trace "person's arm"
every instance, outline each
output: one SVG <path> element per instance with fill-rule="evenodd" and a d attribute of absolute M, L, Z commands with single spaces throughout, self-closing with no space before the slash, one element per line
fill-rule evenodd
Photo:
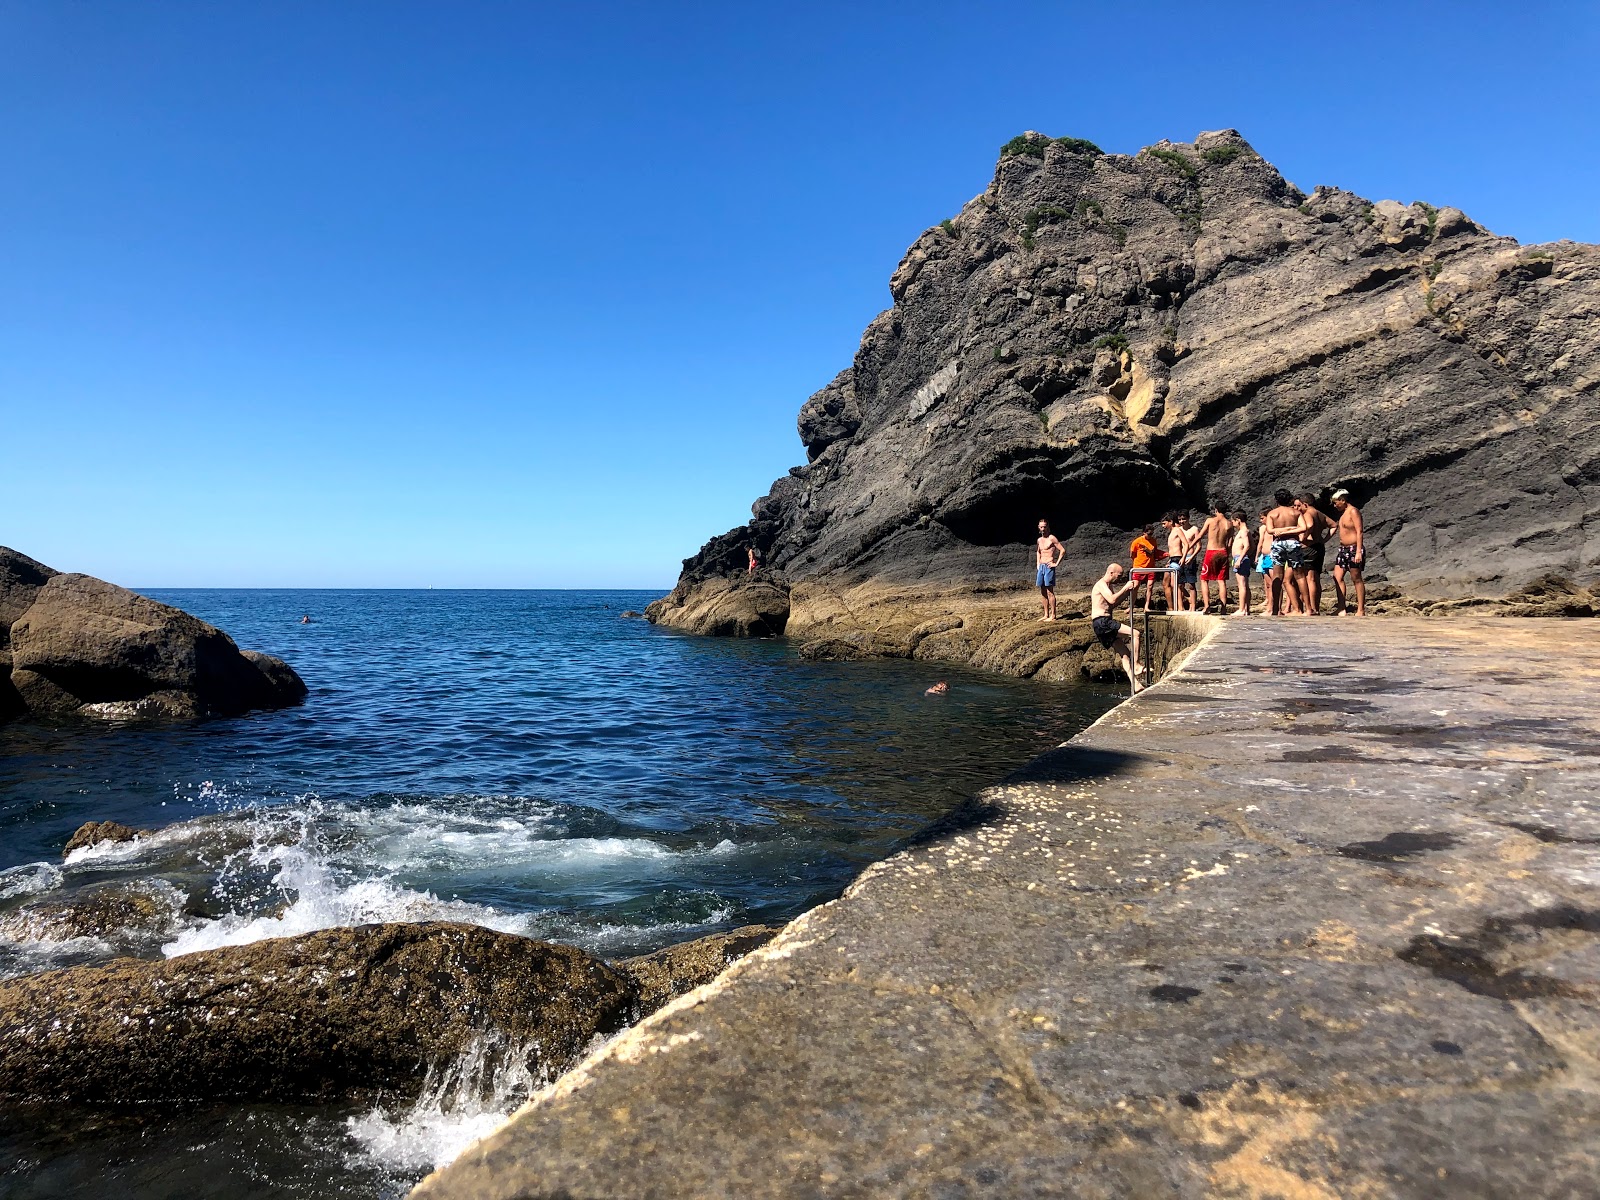
<path fill-rule="evenodd" d="M 1051 548 L 1053 552 L 1053 558 L 1052 567 L 1058 567 L 1065 556 L 1064 545 L 1060 543 L 1059 539 L 1052 535 L 1051 542 Z"/>
<path fill-rule="evenodd" d="M 1356 537 L 1356 552 L 1353 559 L 1357 565 L 1364 565 L 1364 524 L 1359 510 L 1352 507 L 1351 510 L 1354 514 L 1354 530 Z"/>

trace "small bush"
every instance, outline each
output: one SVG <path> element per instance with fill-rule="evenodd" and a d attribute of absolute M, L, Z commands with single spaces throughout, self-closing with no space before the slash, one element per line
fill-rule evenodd
<path fill-rule="evenodd" d="M 1125 246 L 1129 235 L 1129 230 L 1124 226 L 1116 222 L 1106 222 L 1104 228 L 1116 242 L 1119 248 Z"/>
<path fill-rule="evenodd" d="M 1074 212 L 1081 217 L 1091 217 L 1095 219 L 1103 218 L 1104 214 L 1103 208 L 1097 201 L 1090 199 L 1080 199 L 1075 203 Z"/>
<path fill-rule="evenodd" d="M 1365 224 L 1370 226 L 1375 224 L 1375 219 L 1373 215 L 1374 207 L 1373 203 L 1367 202 L 1363 209 L 1360 218 Z"/>
<path fill-rule="evenodd" d="M 947 218 L 940 222 L 939 227 L 952 238 L 957 237 L 957 233 L 952 220 Z"/>
<path fill-rule="evenodd" d="M 1211 165 L 1222 166 L 1232 162 L 1244 152 L 1238 145 L 1226 144 L 1209 148 L 1202 152 L 1202 158 Z"/>
<path fill-rule="evenodd" d="M 1054 144 L 1062 147 L 1069 152 L 1077 154 L 1100 155 L 1105 153 L 1098 145 L 1086 139 L 1068 137 L 1054 138 Z"/>
<path fill-rule="evenodd" d="M 1097 338 L 1093 344 L 1095 349 L 1109 349 L 1117 353 L 1126 352 L 1129 348 L 1129 344 L 1125 336 L 1121 333 L 1110 333 Z"/>
<path fill-rule="evenodd" d="M 1143 152 L 1167 165 L 1180 174 L 1187 180 L 1193 181 L 1197 175 L 1197 170 L 1189 159 L 1179 151 L 1156 147 L 1146 148 Z"/>
<path fill-rule="evenodd" d="M 1534 249 L 1527 252 L 1522 256 L 1524 261 L 1543 261 L 1552 260 L 1553 256 L 1549 251 L 1542 249 Z"/>
<path fill-rule="evenodd" d="M 1025 247 L 1031 250 L 1035 244 L 1034 237 L 1041 224 L 1070 218 L 1073 214 L 1069 211 L 1058 206 L 1044 206 L 1026 213 L 1022 235 L 1022 241 Z"/>
<path fill-rule="evenodd" d="M 1430 239 L 1435 235 L 1439 210 L 1434 206 L 1420 200 L 1413 202 L 1413 206 L 1421 208 L 1425 212 L 1427 233 Z"/>
<path fill-rule="evenodd" d="M 1006 142 L 1001 148 L 1000 154 L 1002 158 L 1017 156 L 1025 156 L 1043 159 L 1045 154 L 1045 147 L 1047 143 L 1035 140 L 1024 135 L 1018 135 Z"/>
<path fill-rule="evenodd" d="M 1442 269 L 1440 264 L 1436 262 L 1432 262 L 1427 264 L 1424 270 L 1425 276 L 1430 282 L 1437 278 Z"/>

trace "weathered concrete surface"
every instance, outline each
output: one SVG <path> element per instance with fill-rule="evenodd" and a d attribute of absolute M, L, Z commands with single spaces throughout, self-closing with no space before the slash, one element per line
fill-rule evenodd
<path fill-rule="evenodd" d="M 809 913 L 714 983 L 675 1002 L 566 1077 L 416 1194 L 439 1198 L 675 1196 L 1472 1197 L 1596 1195 L 1600 1148 L 1600 625 L 1586 621 L 1231 621 L 1176 674 L 990 793 L 991 818 L 872 867 L 840 901 Z"/>

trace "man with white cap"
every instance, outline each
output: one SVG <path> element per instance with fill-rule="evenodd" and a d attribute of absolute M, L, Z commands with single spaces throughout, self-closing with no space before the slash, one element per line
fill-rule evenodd
<path fill-rule="evenodd" d="M 1338 516 L 1337 526 L 1340 544 L 1335 561 L 1333 573 L 1337 602 L 1337 616 L 1346 615 L 1347 596 L 1345 582 L 1347 576 L 1353 580 L 1356 604 L 1355 615 L 1366 616 L 1363 570 L 1365 562 L 1364 541 L 1364 527 L 1360 511 L 1349 501 L 1349 492 L 1341 487 L 1332 493 L 1331 501 Z"/>

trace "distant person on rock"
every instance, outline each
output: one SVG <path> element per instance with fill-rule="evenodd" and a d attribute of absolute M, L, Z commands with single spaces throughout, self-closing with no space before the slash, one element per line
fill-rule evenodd
<path fill-rule="evenodd" d="M 1314 496 L 1306 492 L 1296 503 L 1296 507 L 1310 523 L 1308 528 L 1301 536 L 1305 564 L 1303 590 L 1309 615 L 1320 615 L 1321 578 L 1325 565 L 1326 542 L 1336 527 L 1335 522 L 1321 511 Z"/>
<path fill-rule="evenodd" d="M 1245 513 L 1236 510 L 1232 515 L 1233 521 L 1233 533 L 1230 547 L 1233 558 L 1234 573 L 1237 583 L 1238 599 L 1237 614 L 1249 618 L 1251 605 L 1250 576 L 1255 567 L 1255 538 Z"/>
<path fill-rule="evenodd" d="M 1133 580 L 1137 582 L 1140 578 L 1139 572 L 1143 571 L 1150 572 L 1143 576 L 1144 588 L 1144 610 L 1147 614 L 1150 610 L 1155 575 L 1154 570 L 1159 553 L 1153 535 L 1153 527 L 1145 526 L 1130 545 L 1130 559 Z"/>
<path fill-rule="evenodd" d="M 755 548 L 752 546 L 747 548 L 748 561 L 747 570 L 747 577 L 753 578 L 758 570 L 759 561 Z"/>
<path fill-rule="evenodd" d="M 1270 550 L 1273 561 L 1269 593 L 1272 597 L 1271 609 L 1274 615 L 1299 615 L 1303 612 L 1300 588 L 1304 578 L 1304 550 L 1300 537 L 1310 523 L 1296 508 L 1294 495 L 1288 489 L 1278 489 L 1274 496 L 1275 506 L 1266 513 L 1265 526 L 1271 539 Z"/>
<path fill-rule="evenodd" d="M 1038 523 L 1038 536 L 1036 540 L 1036 583 L 1040 591 L 1043 609 L 1042 621 L 1052 621 L 1056 620 L 1056 603 L 1055 590 L 1056 570 L 1065 555 L 1064 547 L 1051 531 L 1047 521 L 1042 519 Z"/>
<path fill-rule="evenodd" d="M 1232 522 L 1223 501 L 1217 499 L 1213 504 L 1211 513 L 1198 531 L 1204 540 L 1204 557 L 1201 575 L 1201 609 L 1209 614 L 1211 606 L 1211 587 L 1215 584 L 1219 609 L 1225 616 L 1228 609 L 1226 591 Z"/>
<path fill-rule="evenodd" d="M 1138 632 L 1130 625 L 1120 623 L 1114 615 L 1117 604 L 1138 586 L 1133 580 L 1116 588 L 1124 573 L 1120 564 L 1112 563 L 1093 587 L 1091 603 L 1091 622 L 1094 633 L 1101 644 L 1117 656 L 1135 692 L 1143 689 L 1139 677 L 1147 672 L 1138 663 L 1140 640 Z"/>
<path fill-rule="evenodd" d="M 1348 490 L 1338 489 L 1332 495 L 1332 503 L 1338 516 L 1337 526 L 1340 545 L 1335 560 L 1333 575 L 1337 601 L 1337 616 L 1347 615 L 1346 578 L 1353 581 L 1356 605 L 1355 616 L 1366 616 L 1366 596 L 1363 574 L 1365 562 L 1364 545 L 1364 523 L 1359 509 L 1350 502 Z"/>

